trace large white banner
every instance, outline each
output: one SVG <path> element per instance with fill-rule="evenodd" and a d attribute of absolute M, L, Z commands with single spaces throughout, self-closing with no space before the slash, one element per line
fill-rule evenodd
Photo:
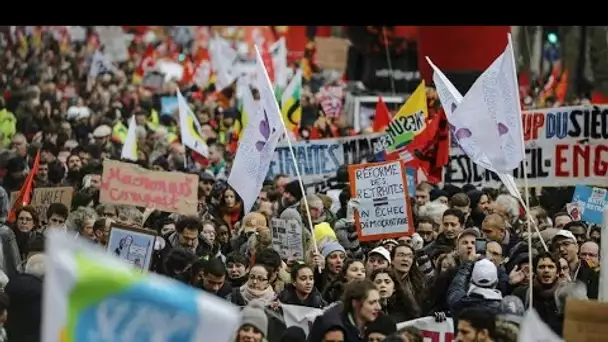
<path fill-rule="evenodd" d="M 572 186 L 579 184 L 606 186 L 608 174 L 608 106 L 579 106 L 575 107 L 562 107 L 523 112 L 523 126 L 526 149 L 527 173 L 529 185 L 533 187 L 558 186 Z M 476 185 L 499 185 L 500 181 L 496 175 L 473 163 L 459 147 L 452 146 L 450 153 L 450 160 L 444 171 L 444 182 L 460 186 L 468 183 Z M 518 186 L 524 186 L 523 166 L 512 172 Z"/>

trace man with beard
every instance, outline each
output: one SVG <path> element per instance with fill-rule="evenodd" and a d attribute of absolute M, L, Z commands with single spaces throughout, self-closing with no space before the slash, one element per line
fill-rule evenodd
<path fill-rule="evenodd" d="M 558 335 L 562 337 L 563 323 L 563 314 L 559 308 L 556 293 L 562 284 L 559 280 L 558 275 L 558 267 L 559 263 L 558 258 L 547 252 L 543 252 L 535 257 L 533 261 L 533 271 L 535 275 L 532 286 L 533 294 L 533 303 L 530 303 L 529 298 L 530 285 L 527 285 L 518 287 L 513 291 L 513 295 L 519 297 L 525 304 L 526 309 L 533 306 L 543 321 Z"/>
<path fill-rule="evenodd" d="M 301 190 L 298 180 L 295 180 L 288 183 L 284 186 L 284 191 L 280 201 L 280 203 L 278 212 L 279 216 L 285 209 L 290 208 L 298 209 L 297 205 L 303 197 L 304 195 Z"/>
<path fill-rule="evenodd" d="M 80 187 L 82 177 L 81 170 L 82 166 L 82 162 L 80 158 L 77 154 L 71 154 L 67 159 L 66 163 L 67 167 L 67 174 L 65 179 L 63 182 L 63 186 L 71 186 L 76 189 Z"/>

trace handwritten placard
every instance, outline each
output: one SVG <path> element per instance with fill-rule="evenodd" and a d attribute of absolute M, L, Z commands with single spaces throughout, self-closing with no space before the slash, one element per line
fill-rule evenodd
<path fill-rule="evenodd" d="M 406 172 L 403 164 L 399 161 L 349 165 L 349 174 L 351 182 L 351 197 L 359 200 L 360 205 L 355 215 L 355 221 L 360 241 L 374 241 L 389 238 L 396 238 L 413 233 L 413 223 L 407 188 Z"/>
<path fill-rule="evenodd" d="M 36 210 L 38 217 L 41 222 L 47 222 L 46 212 L 50 205 L 54 203 L 62 203 L 68 208 L 70 208 L 73 195 L 73 187 L 48 187 L 46 188 L 35 188 L 33 192 L 33 197 L 29 205 L 33 206 Z M 17 198 L 19 191 L 10 193 L 10 202 L 13 206 Z"/>
<path fill-rule="evenodd" d="M 100 202 L 109 204 L 130 205 L 147 208 L 154 208 L 161 211 L 173 212 L 188 215 L 193 215 L 197 214 L 198 192 L 198 177 L 194 175 L 176 172 L 166 172 L 146 170 L 137 165 L 106 159 L 103 163 L 102 185 L 100 191 Z"/>

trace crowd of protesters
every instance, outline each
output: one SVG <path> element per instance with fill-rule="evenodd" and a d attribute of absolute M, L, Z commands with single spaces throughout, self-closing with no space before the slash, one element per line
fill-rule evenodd
<path fill-rule="evenodd" d="M 0 307 L 1 341 L 19 342 L 40 341 L 41 301 L 44 276 L 44 242 L 47 229 L 60 229 L 104 246 L 108 244 L 109 229 L 113 222 L 156 230 L 166 244 L 155 252 L 151 270 L 211 293 L 244 308 L 235 342 L 290 341 L 330 342 L 387 341 L 422 342 L 421 332 L 412 327 L 397 330 L 397 323 L 432 315 L 438 322 L 452 317 L 458 342 L 514 342 L 526 308 L 534 307 L 544 322 L 558 335 L 562 335 L 565 297 L 598 298 L 600 228 L 575 220 L 564 211 L 565 202 L 543 207 L 542 203 L 532 203 L 533 223 L 541 232 L 534 235 L 531 250 L 527 243 L 528 226 L 517 199 L 498 189 L 418 183 L 412 203 L 416 233 L 407 237 L 364 243 L 359 241 L 353 217 L 359 203 L 350 198 L 349 181 L 345 166 L 339 170 L 336 178 L 342 189 L 337 207 L 325 193 L 303 194 L 297 180 L 280 174 L 263 186 L 252 212 L 244 215 L 243 200 L 227 183 L 234 155 L 228 147 L 231 139 L 238 136 L 234 126 L 239 116 L 233 104 L 224 105 L 206 89 L 169 83 L 161 92 L 152 92 L 131 82 L 135 68 L 147 47 L 145 43 L 135 41 L 130 48 L 132 60 L 119 64 L 119 74 L 103 74 L 87 89 L 88 62 L 92 53 L 85 44 L 71 44 L 67 50 L 49 33 L 43 32 L 36 45 L 31 37 L 25 51 L 20 44 L 7 39 L 0 56 L 0 166 L 2 181 L 0 205 L 2 260 Z M 140 166 L 154 170 L 190 172 L 199 175 L 199 204 L 197 217 L 155 211 L 144 221 L 143 208 L 102 204 L 99 200 L 103 158 L 120 159 L 121 146 L 112 135 L 117 122 L 126 125 L 132 114 L 136 117 Z M 209 158 L 184 169 L 185 148 L 175 139 L 177 120 L 169 114 L 156 123 L 151 118 L 153 110 L 160 111 L 160 96 L 174 93 L 177 86 L 183 90 L 208 138 Z M 37 150 L 41 158 L 35 178 L 35 188 L 65 186 L 75 189 L 71 206 L 53 202 L 42 219 L 34 207 L 24 205 L 14 212 L 14 220 L 9 220 L 10 194 L 20 190 L 33 164 Z M 272 217 L 296 221 L 303 229 L 304 260 L 284 259 L 272 247 Z M 324 309 L 307 334 L 300 327 L 286 327 L 281 312 L 282 303 Z M 317 117 L 320 107 L 311 95 L 304 108 L 313 118 L 309 127 L 319 137 L 343 134 L 343 121 Z M 310 233 L 303 199 L 306 195 L 314 231 Z M 550 249 L 545 252 L 541 239 Z"/>

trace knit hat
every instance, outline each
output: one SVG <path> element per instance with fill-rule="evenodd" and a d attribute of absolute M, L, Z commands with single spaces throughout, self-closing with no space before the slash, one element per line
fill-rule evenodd
<path fill-rule="evenodd" d="M 306 334 L 302 328 L 298 326 L 290 326 L 285 330 L 280 339 L 280 342 L 306 342 Z"/>
<path fill-rule="evenodd" d="M 345 249 L 342 245 L 335 241 L 329 241 L 322 246 L 320 251 L 324 258 L 327 258 L 331 253 L 336 251 L 340 251 L 346 254 L 346 250 Z"/>
<path fill-rule="evenodd" d="M 474 265 L 471 278 L 471 282 L 475 285 L 479 287 L 486 288 L 492 288 L 496 285 L 498 281 L 497 270 L 495 265 L 490 261 L 486 259 L 478 260 Z"/>
<path fill-rule="evenodd" d="M 330 223 L 324 222 L 322 222 L 314 226 L 314 237 L 317 242 L 318 243 L 326 240 L 330 240 L 337 241 L 337 238 L 335 232 L 329 224 Z"/>
<path fill-rule="evenodd" d="M 368 335 L 372 333 L 378 333 L 387 336 L 391 335 L 397 331 L 396 323 L 387 315 L 381 314 L 372 322 L 367 326 L 366 332 Z"/>
<path fill-rule="evenodd" d="M 260 331 L 265 338 L 267 336 L 268 328 L 268 319 L 264 310 L 260 305 L 255 303 L 251 303 L 243 308 L 241 312 L 241 322 L 240 327 L 242 328 L 244 326 L 249 325 Z"/>
<path fill-rule="evenodd" d="M 303 196 L 303 194 L 300 188 L 300 185 L 298 180 L 294 180 L 284 186 L 284 191 L 290 194 L 295 197 L 297 201 L 301 200 Z"/>
<path fill-rule="evenodd" d="M 243 231 L 256 231 L 260 228 L 267 228 L 266 218 L 263 214 L 256 212 L 251 212 L 244 217 L 242 223 Z"/>

